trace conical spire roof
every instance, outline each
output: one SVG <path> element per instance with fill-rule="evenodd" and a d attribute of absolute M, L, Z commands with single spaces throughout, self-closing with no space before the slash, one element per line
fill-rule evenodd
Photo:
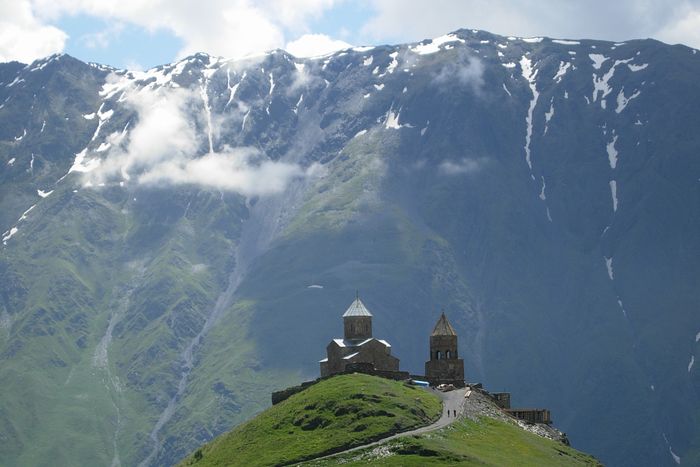
<path fill-rule="evenodd" d="M 443 311 L 440 317 L 435 326 L 431 335 L 434 336 L 456 336 L 457 334 L 454 329 L 449 322 Z"/>
<path fill-rule="evenodd" d="M 372 317 L 372 315 L 359 298 L 359 295 L 353 302 L 342 316 L 343 318 L 357 316 L 361 316 Z"/>

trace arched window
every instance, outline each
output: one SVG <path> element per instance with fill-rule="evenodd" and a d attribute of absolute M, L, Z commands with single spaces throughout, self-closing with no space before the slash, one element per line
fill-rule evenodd
<path fill-rule="evenodd" d="M 441 353 L 440 351 L 436 351 L 436 359 L 439 360 L 441 359 Z"/>
<path fill-rule="evenodd" d="M 446 359 L 450 359 L 451 357 L 451 355 L 450 350 L 447 350 L 446 353 Z"/>

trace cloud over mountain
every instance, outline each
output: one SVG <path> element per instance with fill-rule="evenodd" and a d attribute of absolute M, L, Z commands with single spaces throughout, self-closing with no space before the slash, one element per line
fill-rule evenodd
<path fill-rule="evenodd" d="M 303 177 L 314 172 L 314 167 L 305 170 L 296 164 L 271 160 L 257 148 L 224 146 L 220 152 L 211 151 L 203 152 L 201 148 L 205 137 L 197 128 L 197 124 L 214 125 L 220 122 L 221 118 L 213 118 L 208 122 L 204 111 L 198 106 L 202 103 L 198 91 L 179 88 L 160 88 L 156 90 L 143 89 L 126 99 L 127 107 L 135 112 L 135 125 L 128 131 L 111 133 L 107 139 L 111 146 L 107 155 L 96 168 L 84 173 L 85 183 L 89 186 L 98 186 L 110 182 L 123 181 L 149 185 L 195 185 L 227 191 L 233 191 L 247 196 L 266 195 L 282 192 L 293 178 Z M 208 128 L 213 133 L 218 129 Z"/>

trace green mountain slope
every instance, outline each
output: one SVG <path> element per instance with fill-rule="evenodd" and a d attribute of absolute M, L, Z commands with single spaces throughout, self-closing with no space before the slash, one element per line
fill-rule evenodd
<path fill-rule="evenodd" d="M 403 383 L 361 374 L 337 376 L 320 382 L 282 402 L 197 450 L 182 462 L 181 466 L 253 466 L 288 465 L 366 444 L 394 433 L 429 424 L 441 415 L 441 402 L 436 394 Z M 475 417 L 474 421 L 465 417 L 448 427 L 421 435 L 395 439 L 384 444 L 322 460 L 310 460 L 302 465 L 365 465 L 369 464 L 388 465 L 599 465 L 595 459 L 558 442 L 538 436 L 519 427 L 506 418 Z"/>
<path fill-rule="evenodd" d="M 299 59 L 279 50 L 250 60 L 226 60 L 199 54 L 143 72 L 128 72 L 56 55 L 30 64 L 0 64 L 0 435 L 0 459 L 6 465 L 171 465 L 199 446 L 268 407 L 270 391 L 317 376 L 326 343 L 341 332 L 339 317 L 358 288 L 375 317 L 375 334 L 389 341 L 404 370 L 421 373 L 427 354 L 427 333 L 444 307 L 458 333 L 468 379 L 519 395 L 518 406 L 548 406 L 573 443 L 613 466 L 694 464 L 700 453 L 700 260 L 700 116 L 700 55 L 690 48 L 651 41 L 531 41 L 460 29 L 438 46 L 407 44 L 344 51 L 319 59 Z M 279 194 L 260 195 L 223 185 L 142 181 L 159 143 L 159 160 L 178 173 L 213 152 L 242 169 L 241 176 L 280 162 L 299 171 Z M 193 130 L 182 156 L 146 124 L 155 118 L 135 104 L 188 96 L 178 112 Z M 258 155 L 246 165 L 239 159 L 253 150 Z M 121 169 L 104 178 L 95 175 L 110 167 Z M 133 142 L 147 139 L 156 144 L 131 148 Z M 258 177 L 247 188 L 265 184 L 268 177 Z"/>
<path fill-rule="evenodd" d="M 306 390 L 293 396 L 211 442 L 184 461 L 184 465 L 210 466 L 221 465 L 269 465 L 288 464 L 357 446 L 385 437 L 389 434 L 428 424 L 440 417 L 441 403 L 438 397 L 420 389 L 397 382 L 361 374 L 354 374 L 330 378 L 310 387 Z"/>
<path fill-rule="evenodd" d="M 558 442 L 537 436 L 512 424 L 490 418 L 484 417 L 477 420 L 463 419 L 448 427 L 427 435 L 416 436 L 390 441 L 383 445 L 320 461 L 312 461 L 302 464 L 315 467 L 335 465 L 360 466 L 365 465 L 403 466 L 422 466 L 431 465 L 454 466 L 511 466 L 530 467 L 553 466 L 600 466 L 601 464 L 593 457 L 575 450 Z"/>

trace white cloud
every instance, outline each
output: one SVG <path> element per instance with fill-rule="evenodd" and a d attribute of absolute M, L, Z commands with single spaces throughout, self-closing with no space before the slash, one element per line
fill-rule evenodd
<path fill-rule="evenodd" d="M 29 0 L 12 0 L 0 2 L 0 62 L 16 60 L 27 63 L 37 58 L 46 56 L 63 50 L 67 37 L 66 33 L 55 27 L 44 24 L 35 17 Z"/>
<path fill-rule="evenodd" d="M 269 160 L 259 149 L 247 147 L 239 148 L 224 147 L 221 152 L 202 153 L 203 135 L 197 131 L 197 125 L 205 120 L 199 90 L 171 89 L 161 88 L 154 90 L 146 88 L 127 97 L 126 106 L 137 113 L 137 122 L 128 133 L 112 133 L 107 139 L 111 149 L 101 164 L 84 176 L 85 185 L 92 186 L 125 180 L 135 183 L 151 185 L 196 185 L 241 193 L 247 196 L 281 193 L 293 179 L 308 176 L 316 176 L 318 168 L 313 166 L 305 170 L 297 164 Z M 213 122 L 221 121 L 214 117 Z"/>
<path fill-rule="evenodd" d="M 592 0 L 585 2 L 563 2 L 559 0 L 465 0 L 458 2 L 447 0 L 369 0 L 376 13 L 364 24 L 362 32 L 369 40 L 412 41 L 438 36 L 460 28 L 477 28 L 504 35 L 529 36 L 546 36 L 564 38 L 587 38 L 617 40 L 652 37 L 673 42 L 680 42 L 699 47 L 698 29 L 692 26 L 698 22 L 688 21 L 688 17 L 697 16 L 700 12 L 700 0 L 672 0 L 661 2 L 630 0 Z"/>
<path fill-rule="evenodd" d="M 700 9 L 687 6 L 686 7 L 678 20 L 666 25 L 658 32 L 657 37 L 662 41 L 673 44 L 678 43 L 683 43 L 691 45 L 700 49 Z"/>
<path fill-rule="evenodd" d="M 305 34 L 297 39 L 288 43 L 285 48 L 288 52 L 297 57 L 315 57 L 329 54 L 339 50 L 346 49 L 353 46 L 341 40 L 335 40 L 324 34 Z"/>
<path fill-rule="evenodd" d="M 98 168 L 86 176 L 93 185 L 98 185 L 116 178 L 130 179 L 133 174 L 148 170 L 169 159 L 185 159 L 193 156 L 197 149 L 197 133 L 193 123 L 185 116 L 185 107 L 192 97 L 191 91 L 179 89 L 153 91 L 145 89 L 130 96 L 126 102 L 127 107 L 136 112 L 138 120 L 128 134 L 114 133 L 106 139 L 112 148 L 109 152 L 109 156 L 102 162 Z"/>
<path fill-rule="evenodd" d="M 478 92 L 481 88 L 483 84 L 483 78 L 484 66 L 482 61 L 476 56 L 471 55 L 461 50 L 457 59 L 446 64 L 440 69 L 433 79 L 435 84 L 442 86 L 451 83 L 458 83 L 464 86 L 471 86 L 474 91 Z"/>
<path fill-rule="evenodd" d="M 234 191 L 248 196 L 257 195 L 268 195 L 282 192 L 293 178 L 303 177 L 305 173 L 298 165 L 268 160 L 256 148 L 225 148 L 221 153 L 210 153 L 198 158 L 190 159 L 174 159 L 155 165 L 138 177 L 139 182 L 145 184 L 191 184 L 212 187 L 217 189 Z"/>
<path fill-rule="evenodd" d="M 285 46 L 287 36 L 296 36 L 309 31 L 308 21 L 317 19 L 340 0 L 300 0 L 292 2 L 285 0 L 202 0 L 195 2 L 188 0 L 20 0 L 22 4 L 32 5 L 35 14 L 30 16 L 36 22 L 38 18 L 45 22 L 55 21 L 65 16 L 82 14 L 98 18 L 137 25 L 151 31 L 166 30 L 183 40 L 184 46 L 179 52 L 178 58 L 197 52 L 206 52 L 213 55 L 235 58 Z M 92 37 L 98 45 L 107 37 L 99 37 L 100 32 Z M 14 14 L 7 18 L 18 17 Z"/>
<path fill-rule="evenodd" d="M 131 59 L 126 59 L 125 62 L 125 67 L 127 70 L 134 71 L 143 71 L 146 69 L 145 68 L 142 64 L 135 60 Z"/>
<path fill-rule="evenodd" d="M 168 31 L 183 41 L 179 57 L 200 51 L 231 58 L 289 45 L 292 53 L 302 54 L 319 53 L 322 44 L 342 46 L 335 40 L 313 32 L 312 23 L 321 20 L 333 23 L 339 37 L 354 43 L 399 42 L 435 37 L 462 27 L 482 29 L 506 35 L 623 40 L 634 38 L 654 37 L 672 43 L 679 42 L 700 48 L 700 0 L 671 0 L 660 2 L 634 0 L 571 2 L 554 0 L 364 0 L 360 11 L 370 12 L 361 31 L 348 31 L 343 16 L 345 9 L 332 9 L 346 0 L 202 0 L 195 2 L 188 0 L 6 0 L 0 3 L 0 61 L 16 59 L 26 62 L 64 49 L 67 35 L 54 25 L 60 19 L 74 14 L 143 28 L 149 31 Z M 86 37 L 96 46 L 106 45 L 115 34 L 108 34 L 106 30 Z"/>
<path fill-rule="evenodd" d="M 105 29 L 98 32 L 85 34 L 80 37 L 80 41 L 84 43 L 87 48 L 104 48 L 108 47 L 112 39 L 120 35 L 124 29 L 124 24 L 121 22 L 116 22 Z"/>
<path fill-rule="evenodd" d="M 438 166 L 438 171 L 445 175 L 457 175 L 472 174 L 481 170 L 487 162 L 487 159 L 483 158 L 473 159 L 464 158 L 457 161 L 451 161 L 449 160 L 441 162 Z"/>

